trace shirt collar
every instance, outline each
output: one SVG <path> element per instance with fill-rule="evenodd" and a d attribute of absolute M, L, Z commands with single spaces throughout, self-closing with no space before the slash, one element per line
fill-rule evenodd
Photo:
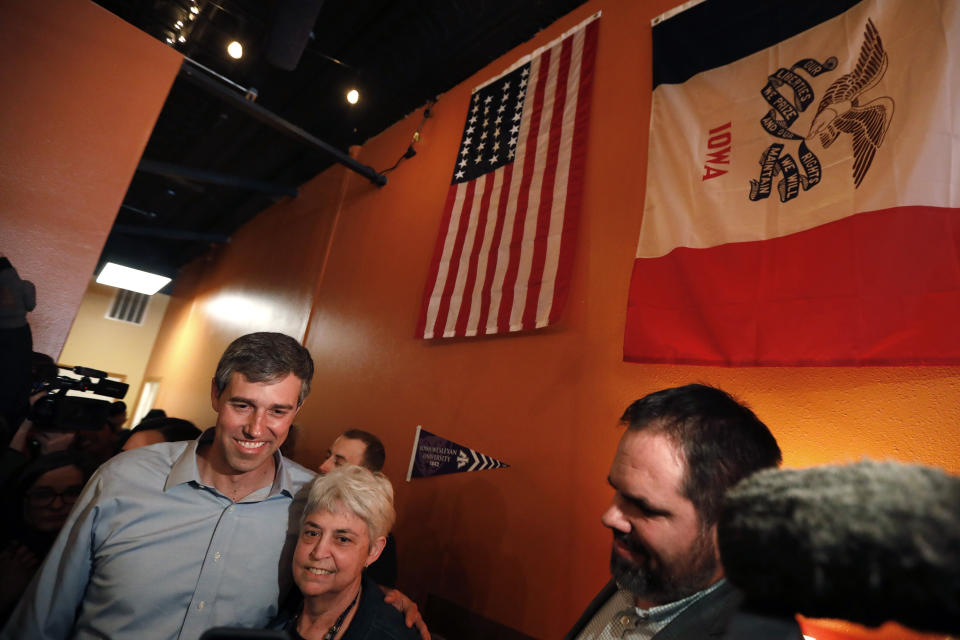
<path fill-rule="evenodd" d="M 726 581 L 722 579 L 717 582 L 704 589 L 694 593 L 680 600 L 646 609 L 635 607 L 636 614 L 642 619 L 647 619 L 655 621 L 668 619 L 674 617 L 687 607 L 716 590 Z"/>
<path fill-rule="evenodd" d="M 206 486 L 201 479 L 197 462 L 197 450 L 199 446 L 212 443 L 215 435 L 216 427 L 211 427 L 202 433 L 200 437 L 195 440 L 188 442 L 186 447 L 173 464 L 164 486 L 164 491 L 182 484 L 193 482 L 201 486 Z M 283 457 L 277 450 L 274 454 L 275 468 L 275 475 L 269 492 L 266 497 L 270 498 L 282 493 L 292 497 L 293 493 L 292 488 L 293 484 Z"/>

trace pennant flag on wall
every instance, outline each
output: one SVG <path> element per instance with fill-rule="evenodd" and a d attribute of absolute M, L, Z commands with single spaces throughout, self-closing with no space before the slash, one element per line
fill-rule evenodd
<path fill-rule="evenodd" d="M 510 465 L 431 433 L 418 426 L 416 433 L 407 479 L 439 475 L 510 467 Z"/>
<path fill-rule="evenodd" d="M 494 334 L 540 328 L 553 323 L 561 313 L 568 294 L 580 207 L 599 13 L 549 45 L 518 61 L 512 68 L 473 91 L 427 282 L 416 335 L 426 338 Z"/>
<path fill-rule="evenodd" d="M 654 71 L 646 200 L 629 296 L 624 356 L 628 361 L 733 365 L 819 365 L 960 364 L 960 11 L 956 2 L 851 1 L 811 2 L 796 0 L 751 3 L 751 12 L 728 11 L 729 3 L 708 0 L 668 12 L 653 21 Z"/>

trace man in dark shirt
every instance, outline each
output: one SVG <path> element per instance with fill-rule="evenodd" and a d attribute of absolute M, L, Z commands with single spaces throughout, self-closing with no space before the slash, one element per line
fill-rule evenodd
<path fill-rule="evenodd" d="M 634 402 L 620 418 L 625 428 L 607 478 L 614 492 L 612 503 L 601 518 L 613 537 L 610 564 L 612 577 L 566 636 L 566 640 L 598 640 L 627 637 L 673 640 L 708 637 L 777 640 L 801 640 L 800 630 L 795 621 L 768 618 L 741 611 L 742 594 L 725 580 L 716 541 L 717 522 L 725 490 L 756 470 L 778 466 L 782 455 L 774 437 L 754 413 L 720 389 L 696 384 L 654 392 Z"/>

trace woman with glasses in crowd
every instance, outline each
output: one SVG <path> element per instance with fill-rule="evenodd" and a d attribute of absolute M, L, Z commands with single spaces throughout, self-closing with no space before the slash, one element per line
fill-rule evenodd
<path fill-rule="evenodd" d="M 41 456 L 28 463 L 4 491 L 6 501 L 0 533 L 0 564 L 4 577 L 0 584 L 0 627 L 7 618 L 58 534 L 93 469 L 85 455 L 76 451 L 65 450 Z"/>

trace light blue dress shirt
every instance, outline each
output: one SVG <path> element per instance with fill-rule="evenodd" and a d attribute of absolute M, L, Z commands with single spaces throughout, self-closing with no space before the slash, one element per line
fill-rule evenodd
<path fill-rule="evenodd" d="M 196 458 L 197 445 L 213 438 L 213 428 L 196 441 L 157 444 L 123 453 L 104 464 L 89 481 L 45 561 L 0 635 L 0 640 L 41 639 L 170 639 L 195 640 L 208 628 L 221 625 L 265 628 L 291 585 L 291 562 L 307 486 L 316 474 L 276 453 L 276 472 L 273 484 L 236 503 L 201 481 Z"/>

